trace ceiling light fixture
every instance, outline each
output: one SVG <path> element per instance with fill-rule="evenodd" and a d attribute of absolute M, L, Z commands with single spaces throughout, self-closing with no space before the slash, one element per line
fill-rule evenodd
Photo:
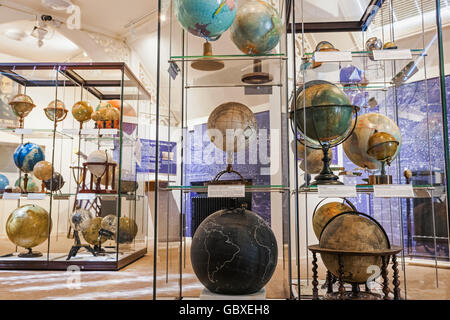
<path fill-rule="evenodd" d="M 65 11 L 72 6 L 73 6 L 73 3 L 70 1 L 72 0 L 42 0 L 42 4 L 45 6 L 54 10 L 61 11 Z"/>
<path fill-rule="evenodd" d="M 30 35 L 38 40 L 37 44 L 39 48 L 43 46 L 44 42 L 44 39 L 48 40 L 51 39 L 54 33 L 54 29 L 48 26 L 48 23 L 52 23 L 54 19 L 50 16 L 46 15 L 42 15 L 40 20 L 38 21 L 37 22 L 32 31 Z"/>

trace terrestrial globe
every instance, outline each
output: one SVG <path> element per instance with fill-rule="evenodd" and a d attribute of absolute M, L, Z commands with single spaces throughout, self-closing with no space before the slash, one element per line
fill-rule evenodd
<path fill-rule="evenodd" d="M 86 209 L 82 208 L 77 208 L 71 215 L 69 220 L 70 224 L 74 230 L 79 231 L 81 231 L 83 225 L 90 221 L 90 220 L 95 218 L 95 214 L 92 212 Z"/>
<path fill-rule="evenodd" d="M 28 142 L 21 145 L 16 149 L 13 155 L 15 165 L 24 173 L 29 173 L 33 171 L 35 165 L 39 162 L 45 160 L 44 152 L 39 145 L 32 143 Z"/>
<path fill-rule="evenodd" d="M 319 174 L 321 171 L 323 167 L 323 160 L 322 162 L 323 155 L 323 151 L 321 150 L 306 148 L 310 150 L 311 150 L 306 158 L 302 160 L 300 164 L 300 168 L 307 173 L 312 174 Z M 330 160 L 330 162 L 333 158 L 333 154 L 332 149 L 328 149 L 328 156 Z"/>
<path fill-rule="evenodd" d="M 300 141 L 308 147 L 316 149 L 322 149 L 324 155 L 323 160 L 323 168 L 320 174 L 312 184 L 342 184 L 330 169 L 329 164 L 328 150 L 333 147 L 338 145 L 345 141 L 351 133 L 354 127 L 352 124 L 353 115 L 357 113 L 357 107 L 353 106 L 349 99 L 341 89 L 335 85 L 329 82 L 320 80 L 314 80 L 306 83 L 301 89 L 297 91 L 296 98 L 292 103 L 290 117 L 295 123 L 301 135 Z"/>
<path fill-rule="evenodd" d="M 47 180 L 51 178 L 52 176 L 52 171 L 53 167 L 51 163 L 47 161 L 40 161 L 34 166 L 33 170 L 33 174 L 37 179 L 42 180 Z"/>
<path fill-rule="evenodd" d="M 101 228 L 102 217 L 95 217 L 95 218 L 88 220 L 84 223 L 81 226 L 81 231 L 82 235 L 86 242 L 87 242 L 92 245 L 99 245 L 99 231 Z M 102 243 L 108 240 L 107 238 L 102 235 L 100 238 L 101 243 Z"/>
<path fill-rule="evenodd" d="M 25 117 L 32 111 L 35 106 L 34 102 L 33 102 L 32 98 L 24 94 L 18 94 L 11 99 L 9 103 L 14 114 L 18 117 L 19 117 L 20 127 L 23 127 L 23 122 Z"/>
<path fill-rule="evenodd" d="M 22 190 L 30 193 L 35 193 L 40 191 L 39 183 L 32 177 L 28 176 L 27 186 L 26 191 L 25 189 L 24 180 L 25 180 L 23 176 L 21 178 L 16 180 L 14 186 L 18 188 L 19 189 L 15 191 L 21 192 Z"/>
<path fill-rule="evenodd" d="M 9 185 L 9 179 L 5 176 L 6 175 L 0 174 L 0 192 L 3 192 Z"/>
<path fill-rule="evenodd" d="M 369 253 L 379 250 L 390 249 L 390 242 L 382 226 L 369 216 L 358 212 L 345 212 L 332 217 L 324 228 L 320 236 L 320 247 L 328 249 Z M 351 283 L 365 283 L 373 274 L 367 272 L 368 268 L 372 266 L 378 266 L 381 271 L 382 263 L 381 256 L 374 256 L 368 255 L 366 256 L 347 254 L 341 256 L 341 261 L 343 268 L 343 281 Z M 323 262 L 326 267 L 334 276 L 339 277 L 339 264 L 337 255 L 321 253 L 321 257 Z"/>
<path fill-rule="evenodd" d="M 388 133 L 384 132 L 376 132 L 369 138 L 368 145 L 368 154 L 373 158 L 379 161 L 390 163 L 392 161 L 392 157 L 396 154 L 399 144 L 395 137 Z"/>
<path fill-rule="evenodd" d="M 196 230 L 191 244 L 191 258 L 193 269 L 197 277 L 206 288 L 213 293 L 235 295 L 251 294 L 261 290 L 271 278 L 277 265 L 277 244 L 275 236 L 267 223 L 254 212 L 242 209 L 227 209 L 216 212 L 205 219 Z"/>
<path fill-rule="evenodd" d="M 6 233 L 11 242 L 18 246 L 29 250 L 28 254 L 22 254 L 18 256 L 39 256 L 42 254 L 36 253 L 32 253 L 31 249 L 41 244 L 46 240 L 47 240 L 52 227 L 51 219 L 48 212 L 42 207 L 35 205 L 23 205 L 12 212 L 8 218 L 6 224 Z"/>
<path fill-rule="evenodd" d="M 48 190 L 53 191 L 59 191 L 63 187 L 65 183 L 64 179 L 60 173 L 56 172 L 54 172 L 52 178 L 44 181 L 45 186 Z"/>
<path fill-rule="evenodd" d="M 44 108 L 44 111 L 46 116 L 50 121 L 55 122 L 59 122 L 63 121 L 66 117 L 68 112 L 65 105 L 62 101 L 57 99 L 50 102 L 46 108 Z"/>
<path fill-rule="evenodd" d="M 349 202 L 346 203 L 333 201 L 322 205 L 314 210 L 313 217 L 313 229 L 317 239 L 319 239 L 323 229 L 330 219 L 339 214 L 345 212 L 356 211 L 353 205 Z"/>
<path fill-rule="evenodd" d="M 369 140 L 371 136 L 377 132 L 384 132 L 389 134 L 395 138 L 399 143 L 397 150 L 392 157 L 393 160 L 400 151 L 402 139 L 401 138 L 401 133 L 399 128 L 394 121 L 384 115 L 377 113 L 367 113 L 358 117 L 358 119 L 354 130 L 350 137 L 343 144 L 343 148 L 346 155 L 353 163 L 362 168 L 370 169 L 372 170 L 381 168 L 381 162 L 370 156 L 367 152 L 369 148 Z"/>
<path fill-rule="evenodd" d="M 136 236 L 138 231 L 138 227 L 135 221 L 135 220 L 132 219 L 128 217 L 121 217 L 119 221 L 119 235 L 120 236 L 116 237 L 116 241 L 120 244 L 123 244 L 130 243 L 133 241 Z"/>
<path fill-rule="evenodd" d="M 84 122 L 85 122 L 91 119 L 91 115 L 93 112 L 93 107 L 86 101 L 80 101 L 76 103 L 75 103 L 72 108 L 72 114 L 75 119 L 79 122 L 81 127 Z"/>
<path fill-rule="evenodd" d="M 246 106 L 237 102 L 228 102 L 217 107 L 209 116 L 207 124 L 208 135 L 216 147 L 228 153 L 232 153 L 246 149 L 249 145 L 249 141 L 253 138 L 256 138 L 257 126 L 257 121 L 252 111 Z"/>
<path fill-rule="evenodd" d="M 270 52 L 279 43 L 282 32 L 282 26 L 281 19 L 276 9 L 267 2 L 259 0 L 247 0 L 240 4 L 237 11 L 236 17 L 231 27 L 231 38 L 234 44 L 245 54 L 260 55 Z"/>

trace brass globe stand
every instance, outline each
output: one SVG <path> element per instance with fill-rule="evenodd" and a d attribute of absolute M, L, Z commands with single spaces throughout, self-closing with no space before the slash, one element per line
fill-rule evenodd
<path fill-rule="evenodd" d="M 32 251 L 32 248 L 25 248 L 29 251 L 28 252 L 20 253 L 18 256 L 18 257 L 23 258 L 32 258 L 41 257 L 42 255 L 42 253 L 37 251 Z"/>
<path fill-rule="evenodd" d="M 381 168 L 380 175 L 369 175 L 369 185 L 388 184 L 392 184 L 392 176 L 386 174 L 386 163 L 389 167 L 393 158 L 397 151 L 399 144 L 399 142 L 395 140 L 388 140 L 383 142 L 375 144 L 368 149 L 367 152 L 369 156 L 381 162 Z M 369 143 L 375 135 L 381 136 L 388 139 L 394 139 L 393 136 L 383 132 L 377 132 L 370 138 Z"/>

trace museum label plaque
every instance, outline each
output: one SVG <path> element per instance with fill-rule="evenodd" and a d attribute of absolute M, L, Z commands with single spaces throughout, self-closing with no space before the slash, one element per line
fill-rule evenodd
<path fill-rule="evenodd" d="M 211 198 L 232 198 L 245 197 L 245 185 L 209 185 L 208 188 L 208 197 Z"/>

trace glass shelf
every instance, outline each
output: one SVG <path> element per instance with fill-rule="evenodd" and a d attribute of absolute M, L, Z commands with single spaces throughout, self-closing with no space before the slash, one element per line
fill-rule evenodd
<path fill-rule="evenodd" d="M 415 185 L 414 187 L 413 185 L 413 190 L 416 195 L 416 197 L 423 198 L 430 198 L 431 196 L 432 195 L 428 192 L 436 190 L 436 188 L 430 185 Z M 369 194 L 374 192 L 374 186 L 372 185 L 356 185 L 356 189 L 357 193 L 367 193 Z M 318 192 L 318 186 L 314 185 L 310 185 L 312 186 L 304 187 L 300 187 L 298 191 L 298 192 L 303 194 L 316 193 Z"/>
<path fill-rule="evenodd" d="M 205 56 L 201 55 L 197 56 L 171 56 L 169 62 L 173 62 L 194 61 L 198 59 L 202 59 L 206 58 L 211 59 L 217 59 L 230 61 L 237 60 L 252 60 L 256 59 L 265 60 L 271 60 L 275 59 L 277 60 L 281 59 L 283 60 L 287 60 L 286 54 L 281 53 L 279 54 L 275 54 L 253 55 L 238 54 L 234 55 L 219 55 Z"/>
<path fill-rule="evenodd" d="M 3 194 L 0 194 L 0 200 L 30 200 L 34 201 L 39 200 L 45 200 L 50 198 L 51 193 L 33 193 L 25 194 L 27 193 L 22 193 L 19 198 L 9 199 L 3 199 Z M 75 193 L 57 193 L 52 196 L 54 200 L 68 200 L 72 197 L 78 195 Z M 82 193 L 85 194 L 91 194 L 103 198 L 117 198 L 118 194 L 116 193 L 112 194 L 102 193 Z M 128 200 L 141 199 L 145 197 L 143 195 L 125 194 L 123 192 L 120 196 Z M 44 197 L 43 199 L 39 198 L 40 194 Z M 81 200 L 88 200 L 86 199 L 78 199 Z"/>
<path fill-rule="evenodd" d="M 1 128 L 0 133 L 5 133 L 13 135 L 19 137 L 23 136 L 23 138 L 28 139 L 53 139 L 54 129 L 29 129 L 7 128 Z M 58 139 L 73 139 L 71 136 L 57 129 L 54 136 Z"/>
<path fill-rule="evenodd" d="M 246 193 L 247 192 L 284 192 L 289 191 L 289 187 L 282 185 L 256 185 L 252 186 L 245 186 Z M 173 191 L 180 190 L 186 192 L 186 193 L 191 192 L 207 192 L 209 187 L 205 186 L 167 186 L 169 187 L 160 188 L 160 190 L 167 191 Z"/>
<path fill-rule="evenodd" d="M 373 51 L 351 51 L 352 56 L 355 57 L 369 57 L 369 55 L 373 53 Z M 423 55 L 424 50 L 422 49 L 410 49 L 411 52 L 413 56 L 416 55 Z M 312 56 L 316 53 L 314 52 L 308 52 L 303 54 L 306 56 Z"/>

